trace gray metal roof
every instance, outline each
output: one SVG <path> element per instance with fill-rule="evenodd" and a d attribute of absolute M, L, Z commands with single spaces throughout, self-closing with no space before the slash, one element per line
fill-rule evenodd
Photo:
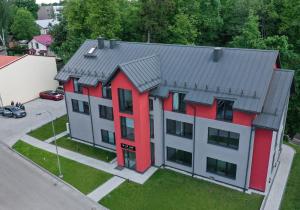
<path fill-rule="evenodd" d="M 159 79 L 161 78 L 160 73 L 160 68 L 159 59 L 157 55 L 151 55 L 153 56 L 149 56 L 137 59 L 129 62 L 123 63 L 118 65 L 114 73 L 113 72 L 109 78 L 108 78 L 107 82 L 111 82 L 110 81 L 118 70 L 122 70 L 125 74 L 130 80 L 137 89 L 141 92 L 152 89 L 160 84 L 161 80 Z"/>
<path fill-rule="evenodd" d="M 288 102 L 290 89 L 293 79 L 294 72 L 289 70 L 277 70 L 273 72 L 272 79 L 264 105 L 263 109 L 261 114 L 257 115 L 257 116 L 253 122 L 253 125 L 257 127 L 270 128 L 268 129 L 278 130 L 280 126 L 282 115 Z"/>
<path fill-rule="evenodd" d="M 82 76 L 78 81 L 78 83 L 82 85 L 93 86 L 97 86 L 97 85 L 99 81 L 95 76 Z"/>
<path fill-rule="evenodd" d="M 151 91 L 151 95 L 157 96 L 161 97 L 167 95 L 169 91 L 176 90 L 183 91 L 187 93 L 185 100 L 196 103 L 211 104 L 214 98 L 229 98 L 235 101 L 234 108 L 245 111 L 257 113 L 261 112 L 272 76 L 274 65 L 278 56 L 278 51 L 228 48 L 222 48 L 223 52 L 221 58 L 216 62 L 213 61 L 213 55 L 214 47 L 189 46 L 147 43 L 119 42 L 115 48 L 111 49 L 107 46 L 109 42 L 105 42 L 106 47 L 103 49 L 97 49 L 93 52 L 93 56 L 85 56 L 90 49 L 97 46 L 97 40 L 87 40 L 77 51 L 74 55 L 64 67 L 62 71 L 57 75 L 56 79 L 66 81 L 64 73 L 73 76 L 79 77 L 92 75 L 101 82 L 107 83 L 117 68 L 121 68 L 126 74 L 132 82 L 141 92 L 159 86 Z M 158 74 L 161 78 L 157 78 Z"/>

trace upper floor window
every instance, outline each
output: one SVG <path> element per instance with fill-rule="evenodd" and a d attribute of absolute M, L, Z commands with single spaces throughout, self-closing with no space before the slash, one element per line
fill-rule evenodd
<path fill-rule="evenodd" d="M 90 111 L 89 110 L 89 103 L 84 101 L 80 101 L 78 100 L 72 99 L 72 107 L 74 112 L 82 113 L 85 114 L 89 115 Z"/>
<path fill-rule="evenodd" d="M 127 140 L 132 140 L 133 142 L 134 138 L 134 120 L 129 118 L 123 117 L 121 117 L 121 134 L 122 138 L 129 139 Z"/>
<path fill-rule="evenodd" d="M 173 93 L 173 111 L 178 112 L 185 113 L 185 108 L 186 106 L 184 100 L 185 94 L 181 93 L 175 93 L 177 92 Z"/>
<path fill-rule="evenodd" d="M 152 115 L 150 115 L 150 138 L 154 138 L 154 120 Z"/>
<path fill-rule="evenodd" d="M 223 100 L 217 100 L 217 119 L 220 120 L 229 121 L 231 122 L 233 118 L 233 108 L 232 110 L 233 105 L 233 101 Z"/>
<path fill-rule="evenodd" d="M 103 98 L 112 99 L 111 86 L 102 86 L 102 96 Z"/>
<path fill-rule="evenodd" d="M 79 78 L 78 80 L 78 78 L 74 78 L 73 80 L 74 88 L 74 92 L 79 93 L 83 93 L 83 86 L 78 83 Z"/>
<path fill-rule="evenodd" d="M 207 158 L 207 172 L 213 173 L 218 175 L 233 179 L 237 178 L 236 177 L 236 173 L 237 165 L 232 163 L 226 162 L 221 160 L 215 159 L 208 157 Z"/>
<path fill-rule="evenodd" d="M 39 49 L 39 44 L 37 43 L 35 43 L 36 47 L 36 49 Z"/>
<path fill-rule="evenodd" d="M 99 105 L 99 114 L 100 118 L 106 119 L 109 120 L 113 120 L 113 109 L 112 107 L 108 107 L 103 105 Z"/>
<path fill-rule="evenodd" d="M 153 111 L 153 99 L 149 99 L 149 110 L 152 111 Z"/>
<path fill-rule="evenodd" d="M 133 112 L 133 107 L 132 96 L 132 92 L 129 90 L 122 89 L 118 89 L 119 101 L 119 108 L 121 112 L 129 113 L 132 114 Z"/>
<path fill-rule="evenodd" d="M 192 139 L 193 133 L 193 125 L 189 123 L 177 121 L 175 120 L 167 119 L 167 133 L 169 134 L 178 136 L 186 138 Z"/>
<path fill-rule="evenodd" d="M 105 144 L 106 143 L 110 144 L 115 145 L 115 136 L 114 132 L 109 131 L 101 129 L 101 134 L 102 140 Z"/>
<path fill-rule="evenodd" d="M 212 128 L 208 128 L 208 143 L 222 146 L 230 148 L 235 149 L 237 150 L 239 147 L 239 139 L 240 135 L 238 133 L 226 131 L 218 129 Z"/>

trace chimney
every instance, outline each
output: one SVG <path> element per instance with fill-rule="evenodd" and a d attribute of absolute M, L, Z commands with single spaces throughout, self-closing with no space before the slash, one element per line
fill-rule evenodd
<path fill-rule="evenodd" d="M 97 38 L 98 42 L 98 49 L 104 49 L 104 38 L 103 37 L 99 37 Z"/>
<path fill-rule="evenodd" d="M 115 39 L 110 39 L 109 41 L 110 49 L 114 49 L 117 45 L 117 40 Z"/>
<path fill-rule="evenodd" d="M 213 60 L 214 62 L 218 62 L 222 56 L 223 52 L 223 49 L 220 47 L 215 47 L 213 51 Z"/>

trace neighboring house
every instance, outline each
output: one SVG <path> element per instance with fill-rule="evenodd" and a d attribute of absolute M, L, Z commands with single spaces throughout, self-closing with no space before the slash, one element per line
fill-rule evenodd
<path fill-rule="evenodd" d="M 38 12 L 37 11 L 38 16 L 38 20 L 50 19 L 54 18 L 54 11 L 52 6 L 40 6 Z"/>
<path fill-rule="evenodd" d="M 62 6 L 53 6 L 54 16 L 55 20 L 60 20 L 61 16 L 62 16 L 62 12 L 64 7 Z"/>
<path fill-rule="evenodd" d="M 279 51 L 265 50 L 242 49 L 143 43 L 108 41 L 100 38 L 96 40 L 88 40 L 81 46 L 55 78 L 64 84 L 71 137 L 94 145 L 111 149 L 116 151 L 118 165 L 143 173 L 152 165 L 169 167 L 184 171 L 193 175 L 210 179 L 246 190 L 250 189 L 262 192 L 267 192 L 275 175 L 279 162 L 291 86 L 293 82 L 293 71 L 280 69 Z"/>
<path fill-rule="evenodd" d="M 42 20 L 36 20 L 36 24 L 39 26 L 40 32 L 41 35 L 46 34 L 48 34 L 50 29 L 51 29 L 52 26 L 59 24 L 59 22 L 54 19 L 46 19 Z"/>
<path fill-rule="evenodd" d="M 57 88 L 58 82 L 53 79 L 57 73 L 55 57 L 48 57 L 38 56 L 26 55 L 21 57 L 13 56 L 0 56 L 0 96 L 2 99 L 4 106 L 10 105 L 11 101 L 25 103 L 39 97 L 39 92 L 47 90 L 53 90 Z"/>
<path fill-rule="evenodd" d="M 34 55 L 50 56 L 54 56 L 53 52 L 50 51 L 49 47 L 52 43 L 52 37 L 51 35 L 43 34 L 44 35 L 34 36 L 33 38 L 28 44 L 29 54 Z"/>

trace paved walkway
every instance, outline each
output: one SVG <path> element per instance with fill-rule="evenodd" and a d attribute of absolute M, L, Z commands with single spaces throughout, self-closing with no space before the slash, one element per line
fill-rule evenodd
<path fill-rule="evenodd" d="M 286 145 L 283 145 L 281 154 L 280 159 L 280 164 L 276 175 L 273 183 L 271 187 L 270 191 L 268 195 L 263 202 L 261 210 L 279 210 L 282 199 L 285 189 L 288 178 L 292 164 L 293 158 L 295 153 L 294 149 Z"/>
<path fill-rule="evenodd" d="M 115 176 L 113 177 L 99 187 L 89 194 L 87 196 L 93 200 L 97 202 L 99 201 L 108 194 L 120 185 L 126 180 L 120 177 Z"/>
<path fill-rule="evenodd" d="M 67 135 L 68 133 L 68 131 L 65 131 L 61 133 L 57 135 L 56 135 L 56 139 L 59 139 L 60 138 Z M 49 143 L 52 143 L 55 139 L 54 137 L 52 137 L 48 139 L 43 142 Z"/>
<path fill-rule="evenodd" d="M 117 165 L 116 161 L 113 163 L 109 163 L 89 157 L 66 149 L 60 148 L 58 148 L 59 155 L 64 157 L 75 161 L 106 172 L 132 181 L 141 184 L 143 184 L 154 174 L 157 169 L 156 167 L 150 167 L 146 172 L 142 174 L 126 168 L 121 169 L 123 170 L 116 169 Z M 25 142 L 34 146 L 52 153 L 56 153 L 55 146 L 56 145 L 49 144 L 45 142 L 38 140 L 30 136 L 26 135 L 24 135 L 21 139 Z"/>

